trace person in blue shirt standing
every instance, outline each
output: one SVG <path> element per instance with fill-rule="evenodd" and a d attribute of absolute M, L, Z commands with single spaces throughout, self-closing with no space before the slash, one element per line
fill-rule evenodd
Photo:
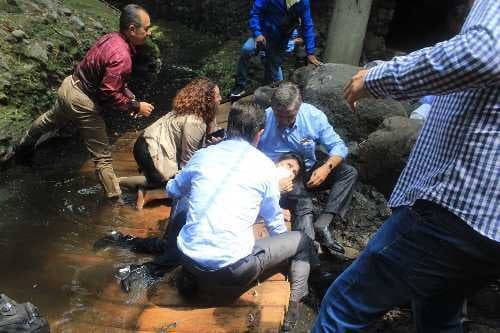
<path fill-rule="evenodd" d="M 448 40 L 394 59 L 368 70 L 361 70 L 350 80 L 344 91 L 346 100 L 354 111 L 358 99 L 372 95 L 377 98 L 413 99 L 428 95 L 436 96 L 419 136 L 389 200 L 393 213 L 370 240 L 362 254 L 332 284 L 324 298 L 312 332 L 318 333 L 362 332 L 374 321 L 396 306 L 411 303 L 418 333 L 438 332 L 463 333 L 462 309 L 465 299 L 481 288 L 500 276 L 500 9 L 499 0 L 476 0 L 459 34 Z"/>
<path fill-rule="evenodd" d="M 300 91 L 295 84 L 288 82 L 282 82 L 275 91 L 271 99 L 271 106 L 266 111 L 266 126 L 258 147 L 261 151 L 273 160 L 277 160 L 279 156 L 286 152 L 295 152 L 304 158 L 306 170 L 305 187 L 299 183 L 289 195 L 297 198 L 297 204 L 294 210 L 295 220 L 293 225 L 294 229 L 304 231 L 312 240 L 316 238 L 325 249 L 332 253 L 345 253 L 343 247 L 334 240 L 329 230 L 330 225 L 335 215 L 343 217 L 350 204 L 354 185 L 357 179 L 357 173 L 356 169 L 344 162 L 348 152 L 346 145 L 329 123 L 325 114 L 313 106 L 302 102 Z M 313 223 L 312 201 L 311 193 L 325 190 L 330 190 L 328 201 L 321 214 Z M 327 157 L 318 158 L 320 145 L 327 150 Z"/>
<path fill-rule="evenodd" d="M 283 80 L 281 66 L 288 46 L 289 40 L 295 30 L 298 28 L 301 30 L 299 34 L 305 42 L 305 45 L 308 61 L 316 66 L 322 63 L 315 57 L 315 39 L 314 26 L 311 13 L 309 0 L 255 0 L 252 8 L 250 12 L 249 27 L 253 35 L 244 44 L 242 48 L 237 68 L 235 85 L 231 92 L 231 97 L 236 98 L 241 97 L 245 92 L 247 81 L 250 58 L 255 55 L 261 50 L 265 52 L 264 66 L 265 68 L 265 84 Z"/>

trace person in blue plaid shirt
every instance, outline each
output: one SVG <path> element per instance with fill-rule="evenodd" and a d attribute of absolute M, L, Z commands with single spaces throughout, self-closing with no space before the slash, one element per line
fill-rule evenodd
<path fill-rule="evenodd" d="M 500 275 L 500 6 L 500 0 L 476 0 L 460 33 L 449 40 L 392 60 L 368 70 L 360 70 L 345 87 L 345 98 L 353 110 L 358 100 L 369 96 L 402 99 L 418 98 L 427 95 L 437 95 L 425 124 L 390 199 L 393 214 L 372 238 L 363 253 L 332 284 L 324 298 L 312 332 L 349 332 L 362 330 L 375 320 L 394 307 L 412 302 L 417 332 L 462 332 L 461 311 L 464 299 Z"/>

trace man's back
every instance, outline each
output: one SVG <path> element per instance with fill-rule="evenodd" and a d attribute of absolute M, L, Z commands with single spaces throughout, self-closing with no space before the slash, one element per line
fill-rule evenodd
<path fill-rule="evenodd" d="M 179 175 L 168 184 L 168 191 L 178 192 L 179 196 L 186 195 L 188 208 L 187 221 L 178 238 L 178 246 L 183 253 L 207 268 L 214 269 L 224 267 L 250 254 L 254 244 L 253 230 L 252 226 L 259 214 L 264 215 L 269 231 L 278 233 L 285 231 L 282 215 L 279 206 L 279 189 L 276 181 L 274 164 L 264 155 L 246 141 L 233 139 L 225 141 L 197 152 Z M 189 191 L 188 195 L 182 191 Z"/>

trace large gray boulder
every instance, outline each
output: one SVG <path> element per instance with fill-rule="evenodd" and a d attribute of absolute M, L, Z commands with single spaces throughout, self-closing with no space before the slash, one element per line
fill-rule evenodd
<path fill-rule="evenodd" d="M 401 172 L 405 166 L 410 152 L 419 134 L 423 121 L 398 116 L 385 119 L 378 130 L 370 134 L 366 140 L 360 143 L 356 153 L 351 157 L 359 172 L 360 178 L 363 181 L 373 185 L 380 191 L 386 195 L 390 194 Z"/>
<path fill-rule="evenodd" d="M 390 99 L 376 99 L 370 98 L 362 100 L 358 103 L 358 107 L 357 112 L 353 113 L 349 108 L 343 96 L 343 89 L 345 85 L 350 79 L 360 68 L 355 66 L 339 64 L 325 64 L 315 68 L 307 67 L 300 69 L 292 76 L 292 80 L 302 88 L 303 96 L 304 101 L 314 105 L 325 112 L 329 120 L 340 135 L 349 141 L 360 141 L 367 138 L 369 134 L 378 128 L 385 118 L 393 116 L 407 116 L 406 110 L 400 102 Z"/>

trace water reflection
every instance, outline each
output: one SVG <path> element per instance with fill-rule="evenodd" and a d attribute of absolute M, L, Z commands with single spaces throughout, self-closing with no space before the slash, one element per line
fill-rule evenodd
<path fill-rule="evenodd" d="M 39 307 L 41 312 L 52 323 L 63 323 L 73 317 L 87 311 L 90 304 L 103 295 L 105 288 L 116 288 L 116 295 L 121 294 L 113 274 L 116 269 L 138 261 L 138 257 L 123 249 L 101 251 L 96 255 L 92 249 L 94 241 L 118 226 L 138 227 L 138 222 L 132 218 L 137 214 L 132 205 L 115 210 L 101 204 L 101 190 L 94 180 L 78 175 L 78 167 L 85 159 L 85 155 L 78 155 L 81 150 L 74 146 L 73 153 L 68 152 L 67 160 L 76 165 L 50 164 L 52 168 L 43 167 L 49 165 L 43 153 L 38 157 L 33 167 L 16 167 L 0 173 L 0 291 L 20 302 L 30 301 Z M 133 202 L 134 198 L 132 194 L 125 194 L 126 201 Z M 119 295 L 125 302 L 128 295 Z M 59 148 L 63 150 L 72 148 Z"/>

